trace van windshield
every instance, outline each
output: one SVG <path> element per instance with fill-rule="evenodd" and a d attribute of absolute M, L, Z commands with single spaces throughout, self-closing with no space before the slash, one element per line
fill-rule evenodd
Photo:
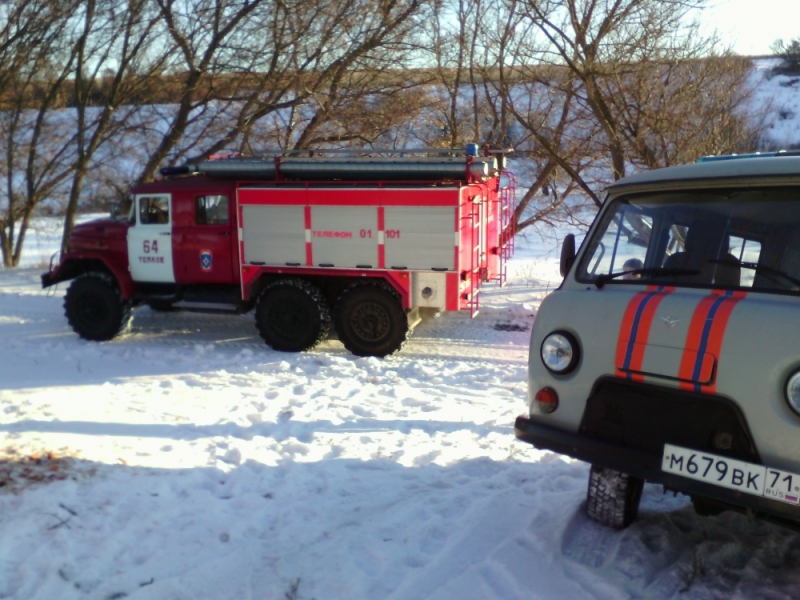
<path fill-rule="evenodd" d="M 664 192 L 623 196 L 613 200 L 587 243 L 587 249 L 577 271 L 578 281 L 599 285 L 653 284 L 697 287 L 740 288 L 787 293 L 800 293 L 800 187 L 774 187 L 770 188 L 726 189 Z"/>

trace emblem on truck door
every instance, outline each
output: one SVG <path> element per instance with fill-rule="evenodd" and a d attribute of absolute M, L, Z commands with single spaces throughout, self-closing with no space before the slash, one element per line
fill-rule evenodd
<path fill-rule="evenodd" d="M 200 261 L 203 271 L 210 271 L 212 268 L 213 260 L 213 256 L 211 251 L 207 250 L 202 250 L 200 256 Z"/>
<path fill-rule="evenodd" d="M 678 319 L 674 317 L 670 316 L 658 316 L 662 321 L 668 328 L 672 328 L 678 323 L 688 319 Z"/>

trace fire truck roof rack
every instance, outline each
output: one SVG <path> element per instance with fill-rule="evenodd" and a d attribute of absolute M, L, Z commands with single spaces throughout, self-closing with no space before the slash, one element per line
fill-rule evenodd
<path fill-rule="evenodd" d="M 446 149 L 334 150 L 309 150 L 284 152 L 272 156 L 254 157 L 224 157 L 176 167 L 167 167 L 160 170 L 162 176 L 175 176 L 197 174 L 204 174 L 210 177 L 246 180 L 255 180 L 382 181 L 481 181 L 497 174 L 503 167 L 504 150 L 484 148 L 484 156 L 478 156 L 478 146 L 470 143 L 465 150 Z M 394 156 L 352 156 L 352 154 L 378 154 L 383 152 Z M 435 156 L 419 156 L 427 152 Z M 318 154 L 334 154 L 329 158 Z"/>
<path fill-rule="evenodd" d="M 307 155 L 311 157 L 326 154 L 351 155 L 353 157 L 361 157 L 378 154 L 385 155 L 420 155 L 424 154 L 446 156 L 479 156 L 480 152 L 485 156 L 513 153 L 513 149 L 507 148 L 496 148 L 485 146 L 479 150 L 478 144 L 469 144 L 464 148 L 366 148 L 362 149 L 352 148 L 329 149 L 325 148 L 281 150 L 266 153 L 266 157 L 279 156 L 288 156 Z"/>

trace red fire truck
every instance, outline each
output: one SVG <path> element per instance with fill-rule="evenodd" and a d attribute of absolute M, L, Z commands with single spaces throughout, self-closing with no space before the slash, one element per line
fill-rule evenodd
<path fill-rule="evenodd" d="M 327 336 L 332 323 L 344 346 L 356 355 L 383 356 L 398 351 L 425 311 L 468 310 L 477 315 L 480 283 L 495 280 L 504 283 L 506 263 L 514 249 L 514 176 L 503 172 L 504 152 L 486 149 L 480 157 L 475 144 L 462 151 L 399 151 L 358 156 L 319 151 L 262 158 L 224 158 L 162 170 L 163 179 L 132 188 L 129 211 L 120 218 L 103 219 L 75 226 L 64 253 L 42 277 L 44 287 L 72 279 L 65 298 L 65 315 L 76 333 L 87 340 L 110 340 L 126 328 L 133 308 L 144 303 L 156 310 L 255 311 L 256 326 L 272 349 L 297 352 L 314 347 Z"/>

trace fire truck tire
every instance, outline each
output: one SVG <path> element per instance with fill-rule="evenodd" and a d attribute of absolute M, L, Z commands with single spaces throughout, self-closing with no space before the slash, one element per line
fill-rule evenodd
<path fill-rule="evenodd" d="M 592 465 L 589 478 L 589 483 L 587 495 L 587 511 L 590 518 L 603 525 L 614 528 L 621 529 L 630 525 L 636 517 L 638 510 L 644 483 L 642 479 L 633 477 L 628 474 L 595 465 Z"/>
<path fill-rule="evenodd" d="M 331 319 L 329 305 L 323 294 L 315 285 L 300 279 L 285 279 L 274 282 L 267 286 L 260 296 L 256 308 L 256 325 L 262 338 L 275 350 L 290 352 L 299 352 L 313 348 L 327 337 Z"/>
<path fill-rule="evenodd" d="M 335 310 L 334 320 L 339 339 L 349 351 L 358 356 L 369 356 L 384 357 L 400 350 L 405 343 L 409 333 L 408 320 L 397 293 L 382 284 L 365 283 L 353 285 L 344 291 L 338 300 Z"/>
<path fill-rule="evenodd" d="M 123 298 L 112 276 L 101 272 L 89 272 L 81 275 L 74 279 L 66 293 L 64 303 L 66 317 L 73 330 L 83 339 L 94 341 L 106 341 L 114 338 L 129 325 L 131 313 L 131 303 Z"/>

